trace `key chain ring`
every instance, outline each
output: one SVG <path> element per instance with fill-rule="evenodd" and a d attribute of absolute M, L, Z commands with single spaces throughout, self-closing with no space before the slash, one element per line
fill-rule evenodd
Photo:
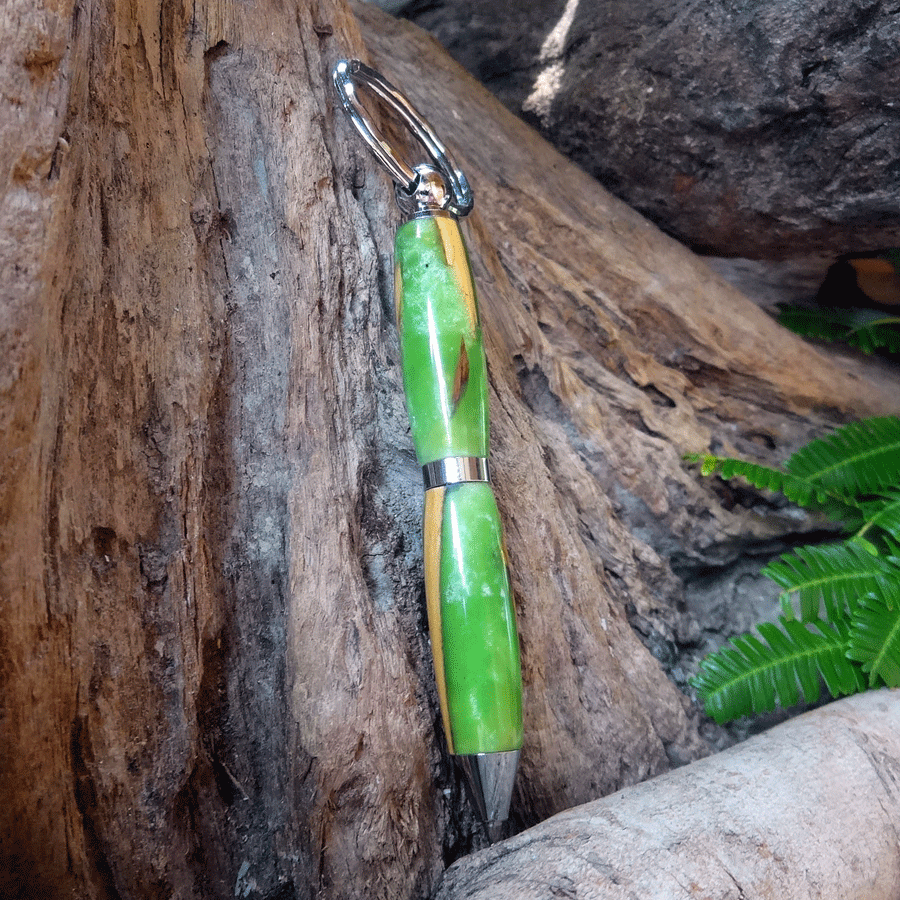
<path fill-rule="evenodd" d="M 411 198 L 415 193 L 420 179 L 419 173 L 398 155 L 373 124 L 357 96 L 357 85 L 367 88 L 400 118 L 425 149 L 430 159 L 446 183 L 449 198 L 446 209 L 458 216 L 464 217 L 473 209 L 474 199 L 466 177 L 453 163 L 447 150 L 427 122 L 395 87 L 378 73 L 357 59 L 340 60 L 333 69 L 333 81 L 343 109 L 375 157 L 389 174 L 405 197 Z"/>

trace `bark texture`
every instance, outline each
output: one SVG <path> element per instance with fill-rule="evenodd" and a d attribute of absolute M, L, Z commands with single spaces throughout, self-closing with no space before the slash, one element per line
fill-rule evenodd
<path fill-rule="evenodd" d="M 900 243 L 900 173 L 894 149 L 900 139 L 900 53 L 900 3 L 875 0 L 861 2 L 772 0 L 750 3 L 655 0 L 637 5 L 612 1 L 542 0 L 509 17 L 497 0 L 440 1 L 411 6 L 409 15 L 433 34 L 510 108 L 535 123 L 554 145 L 598 178 L 611 191 L 690 246 L 714 255 L 775 259 L 892 247 Z"/>
<path fill-rule="evenodd" d="M 8 897 L 163 898 L 414 898 L 429 894 L 445 864 L 472 846 L 472 822 L 441 740 L 421 601 L 420 480 L 405 422 L 389 283 L 394 207 L 391 187 L 335 110 L 328 75 L 338 57 L 365 53 L 355 19 L 341 2 L 260 3 L 15 0 L 0 11 L 0 322 L 0 535 L 1 745 L 0 893 Z M 896 410 L 897 372 L 822 355 L 782 331 L 679 246 L 608 195 L 497 104 L 419 31 L 370 10 L 359 10 L 375 62 L 422 107 L 456 151 L 479 195 L 467 232 L 482 296 L 492 390 L 494 460 L 517 596 L 524 666 L 527 741 L 514 813 L 521 826 L 706 753 L 696 715 L 651 651 L 693 628 L 680 611 L 683 567 L 726 557 L 728 541 L 751 532 L 766 539 L 790 529 L 729 511 L 681 465 L 680 453 L 710 445 L 767 457 L 851 416 Z"/>
<path fill-rule="evenodd" d="M 758 900 L 786 896 L 796 900 L 892 900 L 900 890 L 900 854 L 896 838 L 900 820 L 900 738 L 900 702 L 895 693 L 880 692 L 848 698 L 793 720 L 732 749 L 601 800 L 555 816 L 498 847 L 469 856 L 449 869 L 434 900 L 543 900 L 548 897 L 603 898 L 607 900 L 696 900 Z"/>

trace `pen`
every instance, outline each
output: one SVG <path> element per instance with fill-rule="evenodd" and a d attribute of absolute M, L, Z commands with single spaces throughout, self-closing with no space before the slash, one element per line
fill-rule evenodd
<path fill-rule="evenodd" d="M 333 79 L 342 107 L 377 159 L 394 179 L 398 203 L 407 218 L 395 238 L 395 302 L 405 394 L 412 436 L 424 481 L 423 539 L 425 591 L 436 682 L 447 745 L 461 766 L 469 793 L 491 841 L 499 838 L 508 815 L 522 741 L 522 689 L 518 639 L 500 518 L 490 480 L 488 386 L 481 325 L 473 279 L 458 219 L 472 211 L 473 197 L 465 176 L 452 164 L 445 147 L 405 97 L 378 73 L 356 60 L 342 60 L 334 68 Z M 356 95 L 361 84 L 397 115 L 425 148 L 429 162 L 411 168 L 394 151 L 373 126 Z"/>

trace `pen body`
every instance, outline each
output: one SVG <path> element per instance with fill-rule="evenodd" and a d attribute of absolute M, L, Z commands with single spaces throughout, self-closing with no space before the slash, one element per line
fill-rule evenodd
<path fill-rule="evenodd" d="M 522 745 L 522 696 L 519 648 L 499 514 L 490 484 L 483 480 L 462 480 L 430 487 L 425 491 L 424 538 L 426 596 L 434 665 L 446 735 L 451 754 L 475 754 L 517 750 Z M 453 216 L 440 213 L 407 221 L 397 232 L 395 255 L 395 293 L 405 392 L 413 439 L 420 465 L 456 458 L 486 458 L 488 454 L 488 410 L 487 377 L 481 327 L 470 266 L 458 223 Z"/>
<path fill-rule="evenodd" d="M 398 230 L 395 247 L 395 303 L 401 346 L 404 387 L 415 449 L 421 465 L 449 457 L 487 457 L 489 428 L 486 366 L 478 308 L 467 254 L 457 220 L 447 215 L 436 215 L 410 220 Z"/>

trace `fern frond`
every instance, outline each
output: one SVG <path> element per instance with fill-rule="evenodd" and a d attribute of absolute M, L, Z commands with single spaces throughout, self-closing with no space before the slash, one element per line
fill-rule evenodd
<path fill-rule="evenodd" d="M 848 541 L 827 545 L 802 547 L 782 556 L 762 569 L 762 573 L 774 581 L 783 589 L 779 599 L 786 615 L 792 618 L 795 614 L 793 599 L 796 595 L 799 601 L 799 618 L 805 622 L 812 622 L 820 617 L 820 607 L 824 604 L 825 618 L 832 623 L 847 621 L 856 608 L 860 597 L 868 593 L 884 594 L 897 578 L 900 571 L 854 542 Z"/>
<path fill-rule="evenodd" d="M 900 353 L 900 317 L 888 316 L 877 310 L 860 309 L 814 308 L 782 304 L 779 308 L 778 322 L 792 331 L 805 337 L 829 341 L 841 341 L 856 347 L 869 355 L 877 350 L 886 350 L 889 354 Z"/>
<path fill-rule="evenodd" d="M 775 468 L 743 460 L 709 454 L 686 454 L 686 461 L 701 464 L 701 475 L 719 474 L 725 481 L 740 476 L 756 488 L 780 493 L 796 505 L 821 512 L 830 520 L 840 522 L 846 531 L 854 531 L 863 526 L 865 521 L 863 513 L 854 498 L 845 496 L 812 481 Z"/>
<path fill-rule="evenodd" d="M 852 329 L 845 338 L 846 342 L 851 346 L 857 347 L 869 356 L 878 350 L 883 350 L 892 355 L 900 353 L 900 317 L 889 316 Z"/>
<path fill-rule="evenodd" d="M 892 537 L 886 537 L 885 542 L 886 550 L 885 555 L 885 559 L 889 562 L 900 567 L 900 540 L 897 540 Z"/>
<path fill-rule="evenodd" d="M 782 630 L 770 623 L 759 624 L 758 630 L 765 643 L 751 633 L 733 639 L 719 651 L 709 655 L 702 661 L 698 674 L 691 682 L 704 704 L 707 713 L 720 723 L 745 715 L 772 710 L 778 702 L 783 708 L 795 705 L 802 695 L 809 702 L 817 701 L 820 691 L 820 675 L 833 697 L 854 693 L 864 688 L 864 681 L 858 667 L 847 659 L 848 630 L 819 621 L 812 623 L 815 631 L 796 621 L 780 618 Z"/>
<path fill-rule="evenodd" d="M 847 657 L 861 663 L 863 671 L 869 674 L 869 687 L 875 686 L 880 679 L 890 687 L 900 687 L 900 578 L 897 578 L 890 594 L 879 596 L 872 594 L 862 598 L 850 632 Z"/>
<path fill-rule="evenodd" d="M 855 325 L 844 310 L 798 306 L 791 304 L 779 304 L 778 322 L 795 333 L 805 337 L 829 341 L 844 340 Z"/>
<path fill-rule="evenodd" d="M 878 684 L 900 686 L 900 417 L 872 418 L 846 426 L 794 453 L 782 470 L 744 461 L 709 455 L 699 457 L 705 474 L 720 473 L 723 478 L 741 476 L 758 488 L 779 491 L 796 504 L 816 508 L 841 521 L 854 535 L 839 544 L 801 547 L 765 567 L 762 572 L 782 587 L 781 602 L 786 615 L 779 620 L 781 628 L 769 623 L 758 626 L 758 633 L 739 636 L 701 662 L 698 674 L 692 681 L 709 714 L 720 723 L 742 715 L 795 705 L 801 696 L 811 703 L 819 697 L 821 679 L 834 697 L 859 691 Z"/>
<path fill-rule="evenodd" d="M 814 440 L 796 452 L 784 465 L 788 473 L 821 489 L 848 498 L 859 498 L 884 491 L 900 485 L 900 417 L 868 418 L 845 426 L 822 439 Z"/>
<path fill-rule="evenodd" d="M 861 504 L 861 508 L 865 521 L 856 534 L 860 537 L 873 528 L 883 532 L 895 541 L 900 541 L 900 492 L 891 492 L 878 500 Z"/>
<path fill-rule="evenodd" d="M 698 454 L 687 458 L 701 463 L 701 473 L 706 476 L 716 474 L 727 480 L 739 476 L 745 479 L 756 488 L 781 493 L 792 502 L 804 507 L 814 506 L 819 507 L 827 503 L 831 498 L 827 490 L 811 481 L 784 471 L 763 465 L 729 457 L 722 457 L 710 454 Z"/>

